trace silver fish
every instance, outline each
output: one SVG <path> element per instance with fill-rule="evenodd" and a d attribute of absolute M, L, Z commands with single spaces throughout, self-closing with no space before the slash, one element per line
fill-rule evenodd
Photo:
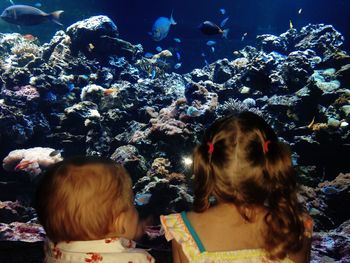
<path fill-rule="evenodd" d="M 37 8 L 32 6 L 24 5 L 12 5 L 3 11 L 0 17 L 7 22 L 13 24 L 26 26 L 37 25 L 47 21 L 52 21 L 62 26 L 59 20 L 60 15 L 65 11 L 59 10 L 48 14 Z"/>

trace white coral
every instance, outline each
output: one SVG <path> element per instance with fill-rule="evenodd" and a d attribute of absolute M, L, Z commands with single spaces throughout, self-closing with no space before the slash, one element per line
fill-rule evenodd
<path fill-rule="evenodd" d="M 91 84 L 82 88 L 80 97 L 81 99 L 81 101 L 88 101 L 92 100 L 89 98 L 97 96 L 102 96 L 104 92 L 105 89 L 99 85 Z"/>
<path fill-rule="evenodd" d="M 33 147 L 35 148 L 24 149 L 20 149 L 12 151 L 3 159 L 3 168 L 8 171 L 14 170 L 22 170 L 27 172 L 32 175 L 39 175 L 42 171 L 41 169 L 49 166 L 62 160 L 63 160 L 60 152 L 53 154 L 56 149 L 45 147 Z"/>

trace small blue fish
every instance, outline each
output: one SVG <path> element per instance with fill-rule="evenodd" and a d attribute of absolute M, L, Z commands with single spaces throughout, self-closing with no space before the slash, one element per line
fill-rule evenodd
<path fill-rule="evenodd" d="M 144 55 L 144 57 L 148 58 L 152 58 L 154 54 L 150 53 L 151 52 L 146 52 Z"/>
<path fill-rule="evenodd" d="M 172 13 L 170 18 L 164 17 L 159 17 L 154 23 L 152 27 L 152 31 L 150 32 L 149 33 L 155 41 L 160 41 L 165 38 L 168 34 L 171 25 L 176 25 L 176 23 L 173 18 Z"/>
<path fill-rule="evenodd" d="M 39 8 L 43 6 L 42 5 L 40 2 L 38 2 L 34 4 L 34 6 Z"/>
<path fill-rule="evenodd" d="M 177 38 L 174 38 L 173 40 L 178 43 L 181 43 L 181 39 Z"/>
<path fill-rule="evenodd" d="M 57 100 L 57 97 L 52 91 L 48 91 L 45 96 L 45 98 L 47 101 L 54 102 Z"/>
<path fill-rule="evenodd" d="M 214 46 L 211 46 L 211 50 L 213 54 L 215 51 L 215 50 Z"/>
<path fill-rule="evenodd" d="M 75 88 L 74 83 L 68 82 L 67 85 L 69 92 L 70 92 Z"/>
<path fill-rule="evenodd" d="M 156 75 L 156 71 L 154 68 L 151 72 L 151 79 L 155 79 Z"/>
<path fill-rule="evenodd" d="M 85 80 L 89 80 L 89 76 L 87 75 L 80 75 L 81 78 Z"/>
<path fill-rule="evenodd" d="M 226 24 L 229 19 L 229 17 L 228 17 L 224 19 L 223 19 L 221 23 L 220 22 L 220 27 L 223 28 Z"/>
<path fill-rule="evenodd" d="M 145 194 L 136 194 L 134 201 L 135 204 L 140 206 L 147 205 L 149 202 L 151 198 L 152 194 L 148 193 L 143 193 Z"/>
<path fill-rule="evenodd" d="M 222 9 L 219 9 L 220 12 L 223 16 L 226 12 L 227 11 L 223 8 L 220 8 Z"/>
<path fill-rule="evenodd" d="M 179 69 L 182 65 L 181 61 L 180 63 L 178 63 L 174 65 L 174 69 Z"/>
<path fill-rule="evenodd" d="M 215 45 L 216 43 L 216 41 L 210 40 L 206 42 L 206 45 L 211 46 Z"/>
<path fill-rule="evenodd" d="M 176 56 L 178 60 L 181 60 L 181 56 L 179 52 L 176 52 Z"/>
<path fill-rule="evenodd" d="M 241 38 L 241 41 L 243 41 L 247 35 L 247 32 L 243 34 Z"/>
<path fill-rule="evenodd" d="M 163 49 L 159 46 L 158 46 L 155 48 L 157 52 L 161 52 Z"/>
<path fill-rule="evenodd" d="M 206 66 L 209 66 L 209 64 L 207 60 L 205 59 L 204 58 L 204 62 Z"/>
<path fill-rule="evenodd" d="M 325 186 L 320 189 L 322 193 L 323 192 L 326 195 L 334 195 L 339 193 L 340 191 L 340 189 L 339 189 L 334 186 Z"/>
<path fill-rule="evenodd" d="M 201 54 L 202 57 L 206 57 L 206 55 L 203 51 Z"/>
<path fill-rule="evenodd" d="M 199 116 L 200 115 L 200 111 L 196 108 L 192 106 L 189 106 L 186 112 L 187 115 L 193 117 Z"/>

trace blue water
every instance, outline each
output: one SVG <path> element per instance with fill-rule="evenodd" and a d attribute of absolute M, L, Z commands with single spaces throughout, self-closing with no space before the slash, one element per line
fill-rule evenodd
<path fill-rule="evenodd" d="M 133 0 L 124 1 L 118 0 L 79 0 L 74 1 L 52 0 L 30 0 L 18 2 L 14 0 L 15 4 L 21 4 L 34 5 L 40 2 L 42 11 L 48 12 L 59 10 L 65 11 L 61 19 L 65 27 L 61 27 L 53 23 L 47 23 L 32 27 L 19 27 L 0 22 L 0 32 L 15 32 L 37 36 L 41 42 L 48 42 L 56 31 L 62 29 L 79 20 L 95 15 L 108 15 L 118 26 L 121 38 L 134 44 L 139 43 L 143 45 L 145 52 L 157 53 L 156 46 L 177 51 L 181 54 L 182 67 L 176 70 L 180 74 L 205 65 L 204 58 L 210 63 L 222 57 L 231 58 L 233 51 L 248 45 L 254 45 L 256 35 L 268 33 L 278 35 L 288 30 L 290 19 L 295 28 L 299 29 L 309 23 L 320 23 L 331 24 L 345 36 L 345 50 L 350 50 L 350 33 L 348 13 L 350 2 L 343 0 L 328 1 L 324 0 L 189 0 L 166 1 L 158 0 L 149 1 Z M 170 17 L 171 11 L 177 24 L 171 27 L 169 34 L 163 41 L 155 42 L 148 34 L 155 20 L 160 16 Z M 224 28 L 230 28 L 227 41 L 219 36 L 215 37 L 209 37 L 202 34 L 198 29 L 198 25 L 205 20 L 210 20 L 218 24 L 226 17 L 230 17 Z M 214 53 L 206 44 L 209 39 L 217 42 Z M 3 0 L 0 5 L 1 10 L 11 5 L 8 0 Z M 174 42 L 174 38 L 181 38 L 181 43 Z M 226 13 L 222 16 L 220 8 L 226 9 Z M 243 33 L 248 33 L 242 42 Z M 200 54 L 205 53 L 205 58 Z M 301 8 L 302 12 L 298 13 Z"/>

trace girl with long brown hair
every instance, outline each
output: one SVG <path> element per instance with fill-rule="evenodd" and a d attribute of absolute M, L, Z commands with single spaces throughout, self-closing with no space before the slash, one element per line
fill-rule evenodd
<path fill-rule="evenodd" d="M 292 165 L 291 154 L 288 146 L 280 141 L 270 126 L 259 116 L 250 112 L 244 112 L 236 116 L 231 116 L 216 120 L 206 131 L 202 142 L 193 152 L 194 194 L 193 212 L 174 214 L 160 217 L 167 239 L 172 241 L 174 262 L 274 262 L 291 262 L 300 263 L 309 261 L 312 226 L 312 221 L 297 199 L 297 186 L 295 172 Z"/>

